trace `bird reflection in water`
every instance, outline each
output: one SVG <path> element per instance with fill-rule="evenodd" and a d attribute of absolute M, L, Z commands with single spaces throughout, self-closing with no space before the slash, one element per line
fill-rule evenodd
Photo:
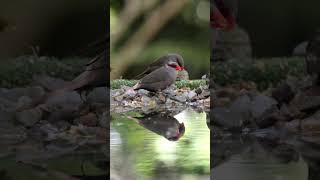
<path fill-rule="evenodd" d="M 143 127 L 157 134 L 162 136 L 170 141 L 176 141 L 178 140 L 184 135 L 185 131 L 185 127 L 183 122 L 180 123 L 178 120 L 168 113 L 153 112 L 142 117 L 137 117 L 132 119 Z"/>

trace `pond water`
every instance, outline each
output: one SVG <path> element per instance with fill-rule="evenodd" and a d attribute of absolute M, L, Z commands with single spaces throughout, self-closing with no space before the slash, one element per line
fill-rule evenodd
<path fill-rule="evenodd" d="M 305 137 L 286 137 L 286 139 L 268 139 L 251 137 L 249 138 L 240 138 L 236 137 L 217 140 L 213 143 L 211 161 L 212 165 L 211 178 L 215 180 L 277 180 L 320 180 L 320 147 L 317 142 L 318 140 L 313 137 L 306 140 Z"/>
<path fill-rule="evenodd" d="M 270 155 L 262 149 L 256 150 L 258 149 L 253 150 L 249 149 L 249 150 L 231 156 L 230 159 L 214 168 L 212 172 L 212 178 L 215 180 L 264 180 L 307 180 L 308 170 L 306 163 L 300 158 L 296 160 L 288 162 L 282 162 L 278 159 Z"/>
<path fill-rule="evenodd" d="M 187 180 L 204 180 L 210 179 L 210 132 L 206 122 L 207 113 L 197 113 L 191 109 L 187 109 L 176 115 L 169 112 L 152 113 L 147 115 L 143 115 L 132 112 L 128 114 L 113 114 L 110 130 L 110 153 L 111 179 L 116 180 L 120 179 L 133 180 L 160 180 L 164 179 Z"/>
<path fill-rule="evenodd" d="M 85 151 L 81 152 L 77 151 L 63 155 L 53 158 L 40 158 L 32 157 L 27 154 L 23 153 L 15 154 L 8 154 L 0 158 L 0 179 L 3 180 L 57 180 L 65 179 L 76 180 L 83 180 L 87 179 L 104 180 L 107 178 L 107 173 L 108 163 L 104 154 L 95 150 L 90 151 Z M 31 154 L 34 153 L 30 151 Z"/>

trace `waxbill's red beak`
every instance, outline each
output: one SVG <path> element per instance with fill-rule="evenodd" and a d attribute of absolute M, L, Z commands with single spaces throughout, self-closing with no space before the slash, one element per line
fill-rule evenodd
<path fill-rule="evenodd" d="M 177 71 L 180 71 L 182 68 L 175 62 L 171 62 L 171 61 L 166 64 L 160 68 L 157 69 L 153 71 L 139 80 L 139 81 L 133 88 L 134 90 L 143 89 L 154 92 L 163 90 L 170 86 L 170 85 L 174 83 L 177 77 Z"/>

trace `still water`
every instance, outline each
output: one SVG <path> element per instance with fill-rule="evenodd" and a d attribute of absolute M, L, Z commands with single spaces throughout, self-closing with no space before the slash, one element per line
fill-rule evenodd
<path fill-rule="evenodd" d="M 123 114 L 113 114 L 110 130 L 110 153 L 111 179 L 116 180 L 120 179 L 133 180 L 169 180 L 205 180 L 210 179 L 210 132 L 206 122 L 206 112 L 198 113 L 189 108 L 176 115 L 164 112 L 145 115 L 135 113 Z"/>
<path fill-rule="evenodd" d="M 211 179 L 218 180 L 320 180 L 320 148 L 318 135 L 300 135 L 302 134 L 291 135 L 291 134 L 283 136 L 283 129 L 277 132 L 267 130 L 266 132 L 273 132 L 262 136 L 257 136 L 254 134 L 249 134 L 244 136 L 240 135 L 231 135 L 227 137 L 212 140 L 211 153 L 211 165 L 212 169 L 211 174 Z"/>
<path fill-rule="evenodd" d="M 225 161 L 215 167 L 212 171 L 212 179 L 217 180 L 307 180 L 308 173 L 308 169 L 307 164 L 303 161 L 301 157 L 292 157 L 283 159 L 280 157 L 276 157 L 271 153 L 268 152 L 257 144 L 255 144 L 249 147 L 242 149 L 240 153 L 232 155 Z"/>

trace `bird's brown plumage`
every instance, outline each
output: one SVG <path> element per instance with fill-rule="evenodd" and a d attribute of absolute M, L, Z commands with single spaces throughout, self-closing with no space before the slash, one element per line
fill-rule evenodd
<path fill-rule="evenodd" d="M 169 62 L 169 63 L 153 71 L 145 76 L 141 79 L 139 81 L 133 88 L 135 89 L 133 90 L 144 89 L 155 92 L 166 89 L 169 86 L 174 83 L 177 77 L 177 70 L 181 70 L 179 65 L 177 63 L 173 62 Z"/>
<path fill-rule="evenodd" d="M 145 71 L 144 71 L 135 77 L 137 79 L 139 79 L 155 70 L 163 66 L 169 62 L 176 62 L 183 70 L 184 68 L 184 61 L 181 55 L 173 53 L 172 54 L 168 54 L 157 59 L 148 66 Z"/>

